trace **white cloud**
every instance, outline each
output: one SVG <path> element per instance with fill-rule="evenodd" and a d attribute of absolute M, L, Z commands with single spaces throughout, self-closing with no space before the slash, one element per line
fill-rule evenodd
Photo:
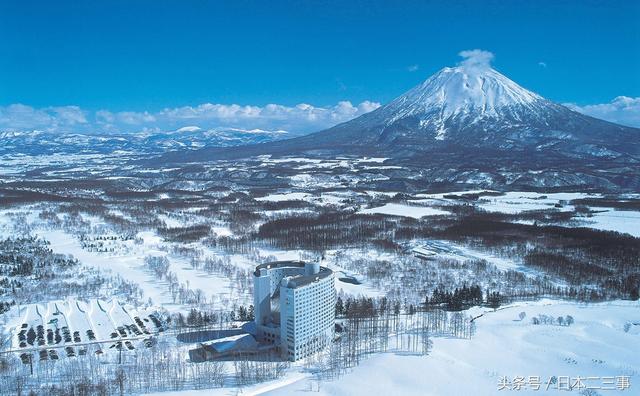
<path fill-rule="evenodd" d="M 97 122 L 102 123 L 111 123 L 115 122 L 116 118 L 114 114 L 109 111 L 105 110 L 98 110 L 95 115 Z"/>
<path fill-rule="evenodd" d="M 564 105 L 574 110 L 593 117 L 598 118 L 628 126 L 640 127 L 640 97 L 636 97 L 618 96 L 608 103 L 581 106 L 570 103 Z"/>
<path fill-rule="evenodd" d="M 114 113 L 106 110 L 101 110 L 96 112 L 95 116 L 98 123 L 106 123 L 111 124 L 116 123 L 120 123 L 128 125 L 141 125 L 147 123 L 151 123 L 157 120 L 156 119 L 155 116 L 147 112 L 136 112 L 126 111 Z"/>
<path fill-rule="evenodd" d="M 116 112 L 101 110 L 94 112 L 85 111 L 76 106 L 54 107 L 38 109 L 20 104 L 16 104 L 0 108 L 0 130 L 16 130 L 39 129 L 48 131 L 71 132 L 132 132 L 162 130 L 177 130 L 186 126 L 197 125 L 204 129 L 218 128 L 223 127 L 249 129 L 284 130 L 295 132 L 310 132 L 320 130 L 351 119 L 376 109 L 381 105 L 377 102 L 365 101 L 357 105 L 347 101 L 342 101 L 333 106 L 319 107 L 304 103 L 293 106 L 270 104 L 263 106 L 248 106 L 205 103 L 197 106 L 186 106 L 174 108 L 166 108 L 154 113 L 126 111 Z"/>
<path fill-rule="evenodd" d="M 470 69 L 479 69 L 483 70 L 491 67 L 491 63 L 494 58 L 494 54 L 491 52 L 479 49 L 475 49 L 471 50 L 467 50 L 461 51 L 458 55 L 465 59 L 460 62 L 460 66 Z"/>
<path fill-rule="evenodd" d="M 67 106 L 63 107 L 53 107 L 49 110 L 54 114 L 56 119 L 63 124 L 70 125 L 79 124 L 83 124 L 87 123 L 85 112 L 81 110 L 78 106 Z"/>
<path fill-rule="evenodd" d="M 543 68 L 547 68 L 547 64 L 544 62 L 540 61 L 539 63 L 538 61 L 538 65 Z"/>
<path fill-rule="evenodd" d="M 177 132 L 196 132 L 201 130 L 201 128 L 197 126 L 189 125 L 191 126 L 186 126 L 178 129 Z"/>
<path fill-rule="evenodd" d="M 4 130 L 38 129 L 50 131 L 58 130 L 63 131 L 74 131 L 80 126 L 88 123 L 86 116 L 86 112 L 76 106 L 49 107 L 38 109 L 22 104 L 13 104 L 5 107 L 0 107 L 0 128 Z"/>
<path fill-rule="evenodd" d="M 419 66 L 418 64 L 414 64 L 407 67 L 407 71 L 412 72 L 418 71 L 419 70 Z"/>
<path fill-rule="evenodd" d="M 122 122 L 129 125 L 141 125 L 147 123 L 151 123 L 155 122 L 156 118 L 152 115 L 147 112 L 141 112 L 143 113 L 124 111 L 126 112 L 121 112 L 117 113 L 117 118 Z"/>
<path fill-rule="evenodd" d="M 318 107 L 304 103 L 293 106 L 287 106 L 276 104 L 268 104 L 262 107 L 256 106 L 249 106 L 214 104 L 208 103 L 193 107 L 187 106 L 178 108 L 164 109 L 155 116 L 162 125 L 177 125 L 185 121 L 192 121 L 204 128 L 210 128 L 223 125 L 244 128 L 279 129 L 307 132 L 323 129 L 351 119 L 375 109 L 381 104 L 368 101 L 363 102 L 356 106 L 348 101 L 342 101 L 332 107 Z"/>

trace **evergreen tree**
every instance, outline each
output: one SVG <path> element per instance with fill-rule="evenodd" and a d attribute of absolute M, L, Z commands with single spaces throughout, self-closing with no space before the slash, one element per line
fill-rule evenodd
<path fill-rule="evenodd" d="M 344 312 L 344 305 L 343 301 L 341 297 L 338 297 L 336 301 L 335 314 L 337 316 L 341 316 Z"/>
<path fill-rule="evenodd" d="M 242 321 L 246 321 L 247 316 L 247 312 L 245 307 L 241 305 L 238 309 L 238 320 Z"/>
<path fill-rule="evenodd" d="M 255 314 L 254 307 L 253 305 L 249 305 L 248 314 L 247 320 L 251 321 L 255 320 Z"/>

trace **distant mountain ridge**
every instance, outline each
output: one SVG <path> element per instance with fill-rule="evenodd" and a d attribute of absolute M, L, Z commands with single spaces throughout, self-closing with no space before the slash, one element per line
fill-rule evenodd
<path fill-rule="evenodd" d="M 220 128 L 202 131 L 199 127 L 187 126 L 174 131 L 161 132 L 119 133 L 108 134 L 102 133 L 97 134 L 83 133 L 66 133 L 39 131 L 10 131 L 0 132 L 0 154 L 23 155 L 82 154 L 112 154 L 120 152 L 127 152 L 143 155 L 162 154 L 177 150 L 187 151 L 201 149 L 205 147 L 224 147 L 268 142 L 292 136 L 289 132 L 280 130 L 272 131 L 257 129 L 247 130 L 235 128 Z"/>

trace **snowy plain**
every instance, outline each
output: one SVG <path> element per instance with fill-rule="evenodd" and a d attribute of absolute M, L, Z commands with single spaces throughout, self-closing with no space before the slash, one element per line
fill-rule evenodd
<path fill-rule="evenodd" d="M 589 304 L 548 300 L 512 304 L 496 311 L 474 308 L 469 312 L 481 316 L 476 319 L 477 333 L 471 340 L 435 337 L 432 352 L 426 356 L 409 355 L 390 352 L 373 355 L 339 379 L 319 382 L 302 364 L 292 366 L 286 376 L 278 380 L 237 389 L 228 388 L 159 393 L 154 395 L 175 396 L 192 396 L 240 394 L 249 395 L 304 395 L 310 393 L 329 396 L 414 395 L 419 396 L 466 395 L 487 396 L 517 394 L 531 395 L 546 394 L 579 394 L 587 388 L 576 388 L 570 391 L 558 388 L 567 376 L 573 383 L 577 377 L 599 377 L 595 379 L 581 381 L 586 386 L 603 386 L 603 377 L 628 377 L 630 388 L 622 390 L 602 390 L 600 394 L 638 395 L 640 387 L 640 303 L 625 301 Z M 576 320 L 572 325 L 533 325 L 530 319 L 541 314 L 554 317 L 570 315 Z M 519 390 L 513 389 L 513 379 L 524 376 L 526 386 Z M 530 377 L 539 377 L 541 389 L 534 391 Z M 546 389 L 548 380 L 554 376 L 560 380 Z M 499 385 L 506 378 L 510 388 L 500 389 Z M 527 314 L 523 320 L 518 317 L 521 312 Z M 631 327 L 625 332 L 627 322 Z"/>
<path fill-rule="evenodd" d="M 393 203 L 389 203 L 379 207 L 362 209 L 359 213 L 366 214 L 384 214 L 388 215 L 410 217 L 418 219 L 427 216 L 446 215 L 450 213 L 439 209 L 427 207 L 413 206 Z"/>
<path fill-rule="evenodd" d="M 583 220 L 582 226 L 588 227 L 601 230 L 611 231 L 615 231 L 632 235 L 636 237 L 640 237 L 640 211 L 622 210 L 614 210 L 610 208 L 593 208 L 596 212 L 591 217 L 585 218 Z"/>

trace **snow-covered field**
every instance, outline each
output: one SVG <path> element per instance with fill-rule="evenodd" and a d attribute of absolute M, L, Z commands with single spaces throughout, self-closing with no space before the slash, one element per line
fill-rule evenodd
<path fill-rule="evenodd" d="M 293 200 L 304 200 L 310 197 L 310 194 L 306 193 L 296 192 L 291 193 L 273 194 L 263 197 L 256 198 L 256 200 L 260 201 L 279 202 Z"/>
<path fill-rule="evenodd" d="M 145 299 L 151 298 L 154 304 L 158 304 L 171 311 L 183 308 L 173 302 L 171 294 L 165 285 L 154 277 L 144 266 L 144 258 L 149 255 L 154 256 L 163 256 L 167 254 L 161 243 L 161 239 L 151 233 L 144 232 L 137 235 L 144 241 L 142 245 L 128 244 L 130 250 L 121 254 L 108 254 L 89 251 L 82 249 L 79 241 L 73 236 L 59 230 L 37 230 L 36 234 L 50 241 L 52 250 L 57 253 L 71 254 L 83 263 L 105 271 L 117 274 L 127 280 L 135 282 L 143 290 Z M 202 289 L 207 297 L 224 294 L 229 295 L 233 294 L 228 279 L 192 269 L 184 259 L 173 257 L 171 269 L 181 282 L 189 282 L 191 289 Z"/>
<path fill-rule="evenodd" d="M 257 201 L 268 202 L 277 202 L 292 201 L 296 200 L 305 201 L 322 206 L 334 205 L 332 206 L 340 206 L 350 199 L 358 195 L 358 194 L 351 192 L 336 192 L 325 193 L 314 195 L 309 193 L 303 192 L 276 193 L 261 197 L 256 198 Z"/>
<path fill-rule="evenodd" d="M 627 378 L 630 386 L 623 390 L 600 390 L 601 394 L 637 395 L 640 388 L 640 303 L 621 301 L 587 305 L 575 303 L 544 300 L 539 302 L 514 304 L 494 312 L 490 311 L 476 319 L 477 333 L 471 340 L 448 338 L 435 338 L 432 353 L 426 357 L 389 353 L 373 355 L 338 380 L 317 382 L 314 376 L 300 364 L 292 367 L 287 375 L 280 380 L 251 386 L 240 391 L 246 395 L 281 395 L 304 394 L 369 396 L 374 395 L 431 395 L 435 396 L 462 395 L 491 396 L 503 394 L 561 394 L 567 378 L 573 385 L 578 377 L 582 378 L 581 384 L 585 387 L 616 387 L 616 383 Z M 572 325 L 545 324 L 533 325 L 531 319 L 540 314 L 554 317 L 570 315 L 576 320 Z M 222 395 L 237 394 L 240 390 L 224 388 L 201 391 L 168 392 L 161 395 Z M 513 390 L 514 378 L 524 377 L 524 387 L 520 390 Z M 546 390 L 548 380 L 554 375 L 558 381 Z M 504 379 L 511 389 L 500 389 L 499 385 Z M 586 388 L 575 388 L 571 394 L 578 394 Z M 521 311 L 527 315 L 523 320 L 518 319 Z M 535 391 L 536 378 L 540 384 L 540 389 Z M 606 385 L 611 379 L 605 377 L 613 377 L 614 385 Z"/>
<path fill-rule="evenodd" d="M 480 251 L 467 246 L 457 244 L 451 241 L 441 240 L 430 240 L 426 245 L 427 249 L 435 253 L 434 257 L 455 259 L 463 261 L 467 259 L 477 259 L 484 260 L 503 271 L 512 270 L 516 270 L 522 272 L 535 272 L 530 268 L 526 267 L 522 262 L 507 258 L 500 257 L 493 254 Z"/>
<path fill-rule="evenodd" d="M 434 208 L 419 206 L 413 206 L 394 203 L 389 203 L 379 207 L 369 208 L 360 210 L 359 213 L 366 214 L 384 214 L 396 216 L 412 217 L 418 219 L 425 216 L 448 215 L 449 212 Z"/>
<path fill-rule="evenodd" d="M 582 226 L 603 230 L 611 231 L 615 231 L 632 235 L 636 237 L 640 237 L 640 211 L 614 210 L 607 208 L 593 208 L 596 212 L 590 217 L 584 219 Z"/>
<path fill-rule="evenodd" d="M 556 193 L 544 194 L 532 192 L 508 192 L 503 195 L 494 197 L 483 197 L 482 202 L 479 207 L 490 212 L 498 212 L 512 214 L 520 213 L 524 211 L 554 209 L 555 208 L 562 211 L 570 211 L 575 208 L 571 205 L 562 204 L 569 201 L 582 198 L 589 198 L 598 197 L 599 195 L 579 193 Z"/>
<path fill-rule="evenodd" d="M 497 212 L 509 214 L 516 214 L 528 211 L 535 211 L 553 209 L 564 211 L 572 211 L 575 207 L 566 204 L 571 200 L 587 198 L 596 198 L 601 196 L 599 194 L 579 193 L 544 193 L 520 191 L 497 193 L 493 191 L 478 190 L 431 194 L 416 194 L 412 200 L 423 204 L 444 205 L 455 204 L 460 197 L 481 194 L 480 198 L 476 202 L 476 206 L 488 212 Z"/>
<path fill-rule="evenodd" d="M 169 246 L 152 231 L 139 232 L 136 236 L 141 243 L 136 243 L 132 240 L 120 241 L 113 241 L 111 247 L 115 248 L 115 252 L 99 252 L 85 249 L 78 237 L 60 229 L 48 229 L 38 219 L 38 210 L 25 210 L 18 213 L 25 214 L 31 226 L 31 233 L 50 242 L 50 247 L 54 253 L 67 254 L 72 255 L 83 264 L 120 277 L 138 285 L 142 291 L 144 300 L 151 299 L 152 303 L 171 311 L 179 310 L 186 307 L 174 302 L 172 295 L 166 282 L 158 280 L 144 265 L 145 257 L 152 256 L 168 257 L 171 263 L 170 269 L 180 283 L 186 284 L 193 290 L 201 289 L 207 302 L 213 298 L 226 301 L 233 300 L 244 304 L 251 297 L 245 294 L 240 295 L 232 286 L 230 279 L 192 268 L 187 258 L 169 253 Z M 8 216 L 8 212 L 0 212 L 0 236 L 7 237 L 11 235 L 11 220 Z M 94 226 L 104 224 L 100 219 L 86 216 Z M 221 234 L 230 233 L 227 228 L 221 226 L 218 230 Z M 215 256 L 216 252 L 210 251 L 209 256 Z"/>
<path fill-rule="evenodd" d="M 486 314 L 477 320 L 477 335 L 471 340 L 435 339 L 433 353 L 427 357 L 415 357 L 386 354 L 374 357 L 340 380 L 321 385 L 320 393 L 328 395 L 359 395 L 382 394 L 423 395 L 492 395 L 515 392 L 511 390 L 497 390 L 500 377 L 506 377 L 512 382 L 517 377 L 539 376 L 544 387 L 550 377 L 629 376 L 632 383 L 640 381 L 640 324 L 632 331 L 624 333 L 624 324 L 630 321 L 640 323 L 640 306 L 636 303 L 618 302 L 588 306 L 571 303 L 546 302 L 552 305 L 539 304 L 509 308 Z M 572 315 L 577 322 L 570 326 L 548 325 L 531 325 L 531 318 L 539 314 L 556 316 Z M 305 388 L 306 384 L 296 383 L 269 394 L 292 394 Z M 538 394 L 532 389 L 516 391 L 525 394 Z M 519 312 L 525 312 L 527 316 L 522 322 L 518 317 Z M 597 381 L 591 381 L 588 385 L 602 385 Z M 632 389 L 627 394 L 635 394 Z"/>

